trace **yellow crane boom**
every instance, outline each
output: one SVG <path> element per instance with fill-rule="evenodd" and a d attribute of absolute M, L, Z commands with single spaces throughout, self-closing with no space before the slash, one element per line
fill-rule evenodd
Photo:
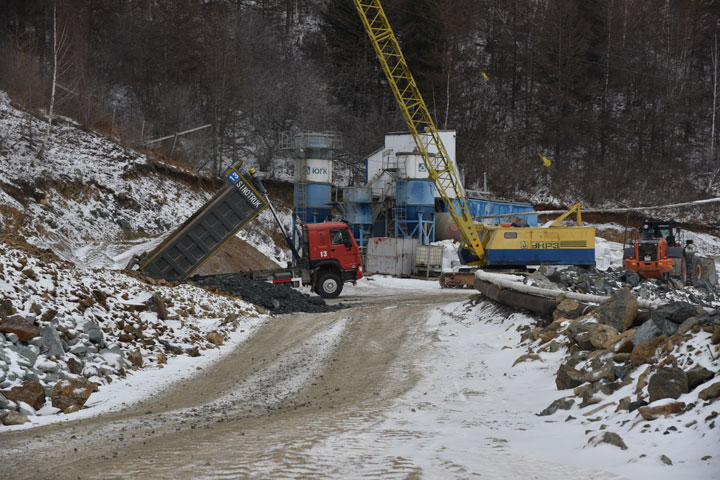
<path fill-rule="evenodd" d="M 401 49 L 379 0 L 353 0 L 368 35 L 408 127 L 426 167 L 429 175 L 457 226 L 468 249 L 477 256 L 479 265 L 486 262 L 486 255 L 474 221 L 471 216 L 461 183 L 444 146 L 434 122 L 403 56 Z M 431 155 L 429 149 L 434 149 L 435 153 Z"/>

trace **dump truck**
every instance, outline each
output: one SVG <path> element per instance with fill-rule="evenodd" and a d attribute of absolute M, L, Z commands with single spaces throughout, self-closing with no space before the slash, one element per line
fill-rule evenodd
<path fill-rule="evenodd" d="M 282 284 L 310 285 L 313 291 L 324 298 L 335 298 L 342 292 L 344 282 L 355 282 L 363 277 L 360 251 L 348 225 L 340 222 L 331 222 L 301 225 L 303 242 L 300 254 L 279 220 L 265 189 L 255 170 L 251 168 L 249 179 L 240 172 L 241 161 L 225 173 L 226 184 L 219 192 L 167 237 L 152 251 L 132 258 L 126 268 L 131 269 L 135 268 L 154 277 L 175 281 L 200 278 L 192 274 L 227 242 L 265 209 L 269 207 L 293 255 L 294 262 L 286 268 L 225 274 Z"/>

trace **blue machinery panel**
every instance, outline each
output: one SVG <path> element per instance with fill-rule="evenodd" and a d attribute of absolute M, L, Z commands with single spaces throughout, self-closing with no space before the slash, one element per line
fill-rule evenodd
<path fill-rule="evenodd" d="M 302 223 L 319 223 L 324 221 L 330 216 L 331 202 L 331 185 L 327 184 L 295 184 L 294 189 L 294 207 L 295 213 L 300 219 Z"/>
<path fill-rule="evenodd" d="M 296 183 L 294 186 L 294 206 L 292 220 L 293 242 L 297 249 L 302 247 L 303 241 L 301 237 L 299 225 L 304 224 L 319 223 L 323 222 L 329 218 L 331 210 L 331 184 Z"/>
<path fill-rule="evenodd" d="M 372 188 L 368 187 L 348 187 L 343 190 L 343 220 L 349 223 L 354 236 L 359 246 L 364 247 L 372 234 L 372 216 L 374 206 L 372 196 Z"/>
<path fill-rule="evenodd" d="M 578 265 L 595 265 L 595 249 L 530 249 L 526 250 L 516 249 L 493 249 L 487 251 L 488 266 L 519 265 L 567 265 L 571 264 Z"/>
<path fill-rule="evenodd" d="M 532 205 L 527 203 L 498 201 L 475 199 L 467 199 L 468 207 L 473 218 L 487 224 L 493 225 L 505 222 L 509 223 L 513 221 L 515 213 L 534 212 Z M 531 227 L 538 227 L 538 219 L 537 215 L 527 215 L 518 218 L 525 219 Z M 489 215 L 504 215 L 507 214 L 507 217 L 493 218 L 477 218 Z"/>
<path fill-rule="evenodd" d="M 580 265 L 594 265 L 595 261 L 595 253 L 594 249 L 535 249 L 529 250 L 511 249 L 492 249 L 487 251 L 487 266 L 493 267 L 512 266 L 543 265 L 567 265 L 571 264 Z M 468 250 L 461 249 L 458 253 L 463 264 L 466 264 L 473 260 L 472 256 Z"/>

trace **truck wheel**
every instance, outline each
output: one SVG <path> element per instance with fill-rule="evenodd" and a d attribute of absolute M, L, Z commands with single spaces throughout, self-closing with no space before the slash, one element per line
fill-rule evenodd
<path fill-rule="evenodd" d="M 336 273 L 328 272 L 319 276 L 317 281 L 315 290 L 322 298 L 329 299 L 335 298 L 339 296 L 343 288 L 343 284 L 340 278 Z"/>

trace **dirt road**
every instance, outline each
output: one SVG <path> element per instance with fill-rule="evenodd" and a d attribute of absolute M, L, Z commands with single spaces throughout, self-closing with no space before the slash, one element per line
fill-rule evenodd
<path fill-rule="evenodd" d="M 380 418 L 390 402 L 412 387 L 420 376 L 416 363 L 436 340 L 422 328 L 428 311 L 438 304 L 464 300 L 473 292 L 444 290 L 350 298 L 344 296 L 341 301 L 355 305 L 351 309 L 325 314 L 298 314 L 274 317 L 252 338 L 212 368 L 180 383 L 173 389 L 122 412 L 65 424 L 0 434 L 2 478 L 323 478 L 333 475 L 338 451 L 321 451 L 323 440 L 341 435 L 349 437 L 341 455 L 363 454 L 353 443 L 376 418 Z M 412 478 L 419 474 L 412 464 L 398 457 L 376 468 L 374 478 Z"/>

